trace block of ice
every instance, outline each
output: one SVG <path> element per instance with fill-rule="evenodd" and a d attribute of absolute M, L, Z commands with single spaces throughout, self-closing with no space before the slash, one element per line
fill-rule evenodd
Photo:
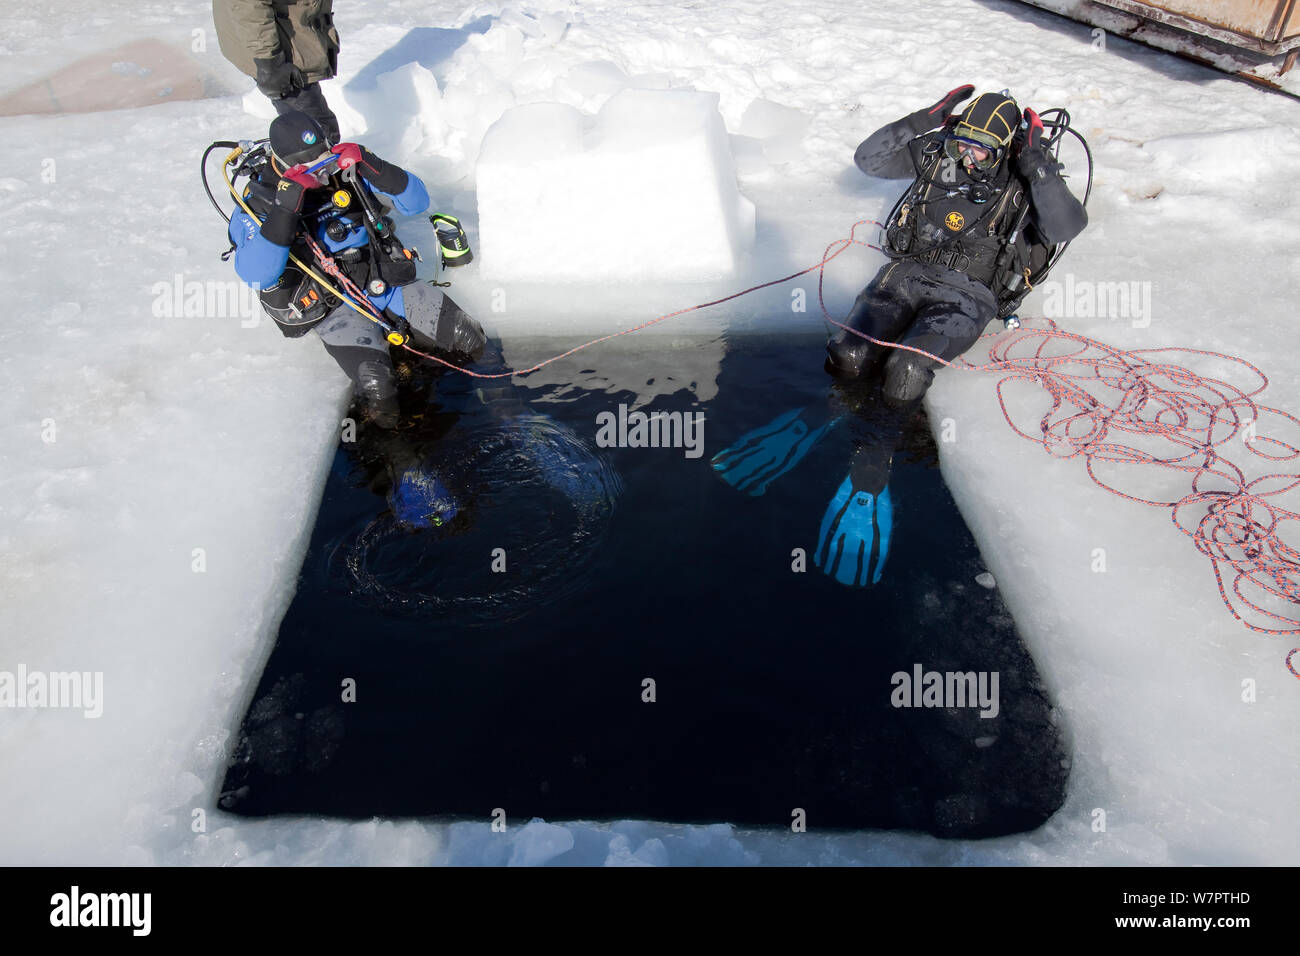
<path fill-rule="evenodd" d="M 590 61 L 577 65 L 555 81 L 553 92 L 557 99 L 581 109 L 595 111 L 610 97 L 631 84 L 627 75 L 616 65 L 607 61 Z"/>
<path fill-rule="evenodd" d="M 382 103 L 387 116 L 385 126 L 398 133 L 390 149 L 391 154 L 405 156 L 420 152 L 427 153 L 437 151 L 445 144 L 447 126 L 441 115 L 441 94 L 436 80 L 431 71 L 417 63 L 410 63 L 377 77 L 378 97 L 376 103 Z"/>
<path fill-rule="evenodd" d="M 625 89 L 610 98 L 593 119 L 570 107 L 553 103 L 528 104 L 507 111 L 486 133 L 476 166 L 482 276 L 493 280 L 630 281 L 710 279 L 732 274 L 751 248 L 754 234 L 754 205 L 739 193 L 727 135 L 714 93 Z"/>
<path fill-rule="evenodd" d="M 509 866 L 538 866 L 543 865 L 571 850 L 575 843 L 573 834 L 563 827 L 545 822 L 539 818 L 534 818 L 517 834 L 513 851 L 508 862 Z"/>
<path fill-rule="evenodd" d="M 802 154 L 802 140 L 810 125 L 810 117 L 801 110 L 781 105 L 762 98 L 755 98 L 747 107 L 741 119 L 740 134 L 759 140 L 770 163 L 783 163 L 799 158 Z"/>

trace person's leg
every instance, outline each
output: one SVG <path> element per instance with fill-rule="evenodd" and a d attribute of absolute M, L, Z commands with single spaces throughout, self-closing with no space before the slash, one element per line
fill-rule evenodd
<path fill-rule="evenodd" d="M 426 283 L 418 282 L 400 288 L 389 306 L 390 310 L 404 317 L 409 324 L 415 346 L 424 350 L 436 350 L 451 359 L 456 357 L 473 363 L 483 357 L 488 340 L 481 325 L 464 311 L 440 289 Z"/>
<path fill-rule="evenodd" d="M 508 372 L 500 342 L 487 337 L 480 323 L 463 310 L 439 288 L 422 282 L 401 287 L 399 296 L 389 306 L 390 310 L 403 315 L 409 324 L 413 346 L 421 351 L 433 353 L 461 367 L 474 366 L 477 371 L 491 373 Z M 482 379 L 452 370 L 445 370 L 437 391 L 445 397 L 475 395 L 482 402 L 518 410 L 523 408 L 508 377 Z"/>
<path fill-rule="evenodd" d="M 968 350 L 977 340 L 996 313 L 996 302 L 987 289 L 972 282 L 960 287 L 938 281 L 925 272 L 918 272 L 911 283 L 913 298 L 925 298 L 913 322 L 897 342 L 906 348 L 894 348 L 885 361 L 882 381 L 855 389 L 855 383 L 847 383 L 840 393 L 840 401 L 854 411 L 855 448 L 853 467 L 855 488 L 882 489 L 889 477 L 893 454 L 901 442 L 907 425 L 920 405 L 939 365 L 929 354 L 950 362 Z"/>
<path fill-rule="evenodd" d="M 839 402 L 850 412 L 854 450 L 848 473 L 826 509 L 814 563 L 843 584 L 862 586 L 880 580 L 894 528 L 892 499 L 889 490 L 893 456 L 931 381 L 937 361 L 906 349 L 893 349 L 884 364 L 883 382 L 839 381 L 835 390 Z M 955 285 L 940 280 L 927 268 L 918 266 L 908 272 L 900 297 L 921 307 L 899 342 L 950 361 L 971 347 L 996 313 L 996 303 L 987 289 L 974 283 Z"/>
<path fill-rule="evenodd" d="M 825 368 L 834 380 L 828 405 L 790 409 L 768 423 L 741 436 L 738 440 L 712 457 L 711 465 L 728 484 L 752 496 L 763 495 L 771 483 L 797 466 L 820 439 L 845 418 L 852 420 L 864 405 L 863 396 L 869 391 L 872 375 L 885 349 L 841 328 L 827 342 Z M 882 268 L 858 297 L 844 325 L 886 341 L 903 332 L 914 309 L 902 294 L 904 288 L 898 277 L 907 264 L 891 263 Z"/>
<path fill-rule="evenodd" d="M 327 350 L 354 383 L 355 394 L 365 402 L 368 414 L 375 423 L 385 428 L 394 427 L 400 415 L 393 366 L 384 335 L 378 326 L 345 306 L 338 309 L 317 326 L 316 330 Z"/>
<path fill-rule="evenodd" d="M 986 288 L 973 282 L 960 286 L 934 282 L 927 300 L 898 344 L 930 354 L 924 355 L 908 349 L 894 349 L 885 363 L 883 396 L 886 402 L 897 405 L 915 405 L 925 394 L 933 380 L 934 370 L 940 366 L 930 355 L 951 362 L 972 347 L 996 314 L 996 301 Z"/>
<path fill-rule="evenodd" d="M 855 448 L 876 451 L 887 448 L 885 467 L 912 409 L 900 408 L 896 411 L 883 401 L 880 375 L 875 374 L 883 366 L 888 369 L 897 350 L 868 342 L 842 330 L 828 345 L 827 369 L 835 378 L 829 397 L 832 417 L 844 416 L 849 424 Z M 920 310 L 928 304 L 937 284 L 932 281 L 925 264 L 905 261 L 886 265 L 859 296 L 854 308 L 845 324 L 865 332 L 882 341 L 894 341 L 908 334 Z"/>
<path fill-rule="evenodd" d="M 282 98 L 270 100 L 279 115 L 296 110 L 306 113 L 318 123 L 332 145 L 340 142 L 340 131 L 337 118 L 328 105 L 318 83 L 313 83 Z"/>
<path fill-rule="evenodd" d="M 423 283 L 402 286 L 388 309 L 404 316 L 409 323 L 413 347 L 423 352 L 431 352 L 458 366 L 494 376 L 486 379 L 448 368 L 441 369 L 437 385 L 438 398 L 453 408 L 465 408 L 476 401 L 487 406 L 500 418 L 509 418 L 524 413 L 527 409 L 511 377 L 500 374 L 511 371 L 505 360 L 500 340 L 488 338 L 480 323 L 463 310 L 439 288 Z"/>
<path fill-rule="evenodd" d="M 906 329 L 915 311 L 915 305 L 908 299 L 906 278 L 910 270 L 910 263 L 892 262 L 883 267 L 856 299 L 844 325 L 883 341 L 891 341 Z M 850 380 L 870 376 L 884 355 L 885 348 L 843 329 L 837 329 L 827 344 L 826 371 L 837 379 Z"/>

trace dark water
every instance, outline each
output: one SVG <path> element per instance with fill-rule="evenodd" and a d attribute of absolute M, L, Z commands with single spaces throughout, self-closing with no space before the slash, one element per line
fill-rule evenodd
<path fill-rule="evenodd" d="M 980 556 L 941 479 L 927 422 L 917 414 L 893 470 L 894 544 L 880 584 L 850 589 L 823 575 L 811 562 L 823 511 L 846 473 L 851 438 L 840 428 L 762 497 L 750 498 L 725 485 L 707 464 L 711 455 L 788 408 L 827 400 L 821 337 L 741 338 L 728 344 L 715 399 L 701 406 L 687 389 L 655 400 L 645 411 L 705 412 L 705 452 L 697 460 L 668 448 L 594 448 L 597 415 L 634 399 L 631 392 L 521 387 L 481 397 L 454 379 L 408 396 L 404 407 L 421 411 L 416 426 L 394 438 L 367 432 L 337 454 L 297 592 L 242 728 L 220 802 L 233 813 L 487 818 L 500 807 L 510 821 L 629 818 L 790 826 L 795 807 L 805 810 L 809 827 L 905 828 L 958 837 L 999 835 L 1037 827 L 1063 802 L 1068 762 L 1052 707 L 998 593 L 975 583 Z M 391 482 L 381 461 L 432 459 L 456 496 L 460 514 L 444 527 L 415 533 L 396 528 L 383 496 Z M 1000 712 L 982 719 L 977 708 L 898 708 L 891 705 L 892 674 L 925 670 L 998 672 Z M 579 461 L 562 493 L 541 475 L 563 455 Z M 805 574 L 790 570 L 795 547 L 810 554 Z M 673 353 L 650 350 L 645 364 L 671 363 Z M 490 570 L 495 548 L 506 551 L 505 573 Z M 644 679 L 655 681 L 655 702 L 643 701 Z M 355 681 L 355 702 L 342 700 L 346 680 Z M 573 365 L 599 365 L 598 348 Z"/>

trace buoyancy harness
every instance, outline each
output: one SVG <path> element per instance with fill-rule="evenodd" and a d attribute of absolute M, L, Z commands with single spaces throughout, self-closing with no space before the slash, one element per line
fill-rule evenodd
<path fill-rule="evenodd" d="M 419 251 L 402 243 L 388 214 L 389 208 L 354 170 L 331 170 L 326 188 L 309 191 L 301 216 L 303 228 L 291 244 L 291 259 L 276 285 L 257 291 L 264 310 L 287 338 L 307 333 L 343 301 L 312 275 L 295 265 L 294 259 L 312 263 L 314 256 L 306 235 L 325 245 L 338 268 L 360 289 L 379 297 L 392 288 L 416 282 Z M 264 220 L 274 203 L 275 186 L 282 173 L 266 141 L 250 144 L 233 178 L 247 177 L 240 194 L 256 216 Z"/>
<path fill-rule="evenodd" d="M 998 318 L 1011 316 L 1031 289 L 1043 280 L 1069 244 L 1045 243 L 1032 222 L 1028 185 L 1014 172 L 1011 157 L 1004 159 L 991 177 L 976 180 L 946 161 L 943 146 L 946 129 L 920 135 L 907 144 L 917 176 L 894 206 L 886 223 L 883 250 L 889 258 L 931 262 L 964 274 L 988 286 L 998 300 Z M 1058 158 L 1063 134 L 1068 131 L 1080 141 L 1087 157 L 1088 178 L 1082 202 L 1086 206 L 1092 183 L 1092 159 L 1086 140 L 1071 127 L 1067 111 L 1053 108 L 1040 115 L 1050 134 L 1044 142 L 1053 158 Z M 1011 152 L 1019 151 L 1018 139 Z"/>

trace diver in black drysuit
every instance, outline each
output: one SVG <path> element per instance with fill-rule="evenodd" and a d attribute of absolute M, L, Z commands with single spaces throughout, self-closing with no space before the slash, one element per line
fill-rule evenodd
<path fill-rule="evenodd" d="M 956 88 L 934 105 L 878 129 L 858 147 L 853 161 L 865 174 L 885 178 L 917 177 L 907 197 L 886 228 L 885 252 L 891 259 L 859 295 L 844 325 L 883 341 L 901 343 L 951 362 L 972 347 L 998 313 L 1001 299 L 1022 287 L 1026 269 L 1045 263 L 1050 246 L 1072 240 L 1087 224 L 1086 212 L 1060 176 L 1060 168 L 1041 143 L 1043 125 L 1032 108 L 1022 111 L 1008 95 L 983 93 L 956 119 L 952 109 L 973 92 L 973 86 Z M 838 381 L 833 394 L 852 418 L 856 449 L 847 482 L 854 496 L 865 491 L 877 500 L 888 483 L 892 460 L 906 424 L 932 382 L 937 361 L 913 351 L 881 347 L 840 328 L 828 341 L 826 369 Z M 1004 248 L 1027 200 L 1029 212 L 1013 246 Z"/>
<path fill-rule="evenodd" d="M 1029 202 L 1028 228 L 1018 237 L 1019 261 L 1029 264 L 1029 247 L 1065 243 L 1080 233 L 1087 224 L 1086 210 L 1060 177 L 1060 170 L 1040 142 L 1042 127 L 1032 109 L 1024 111 L 1028 131 L 1016 155 L 1008 156 L 1021 114 L 1013 99 L 999 94 L 984 94 L 957 120 L 950 119 L 950 110 L 974 90 L 967 86 L 954 90 L 933 107 L 919 110 L 876 131 L 857 148 L 854 163 L 867 175 L 888 178 L 918 177 L 921 195 L 887 226 L 886 253 L 891 259 L 860 294 L 845 324 L 878 339 L 913 346 L 950 361 L 970 348 L 997 313 L 1005 276 L 995 275 L 1004 239 L 1003 228 L 1017 215 L 1026 195 Z M 855 379 L 873 370 L 885 351 L 883 398 L 894 405 L 919 399 L 930 385 L 937 363 L 909 351 L 879 347 L 841 329 L 828 342 L 827 371 L 838 378 Z M 977 168 L 964 150 L 957 161 L 944 154 L 946 141 L 969 139 L 992 150 L 989 168 Z M 913 163 L 913 153 L 939 156 L 928 185 Z"/>
<path fill-rule="evenodd" d="M 882 127 L 857 147 L 854 163 L 868 176 L 915 179 L 886 227 L 885 254 L 890 258 L 856 300 L 844 325 L 886 342 L 898 342 L 951 362 L 975 344 L 1004 301 L 1014 301 L 1029 273 L 1046 262 L 1053 246 L 1071 240 L 1087 225 L 1086 211 L 1060 177 L 1060 169 L 1042 143 L 1043 123 L 1032 109 L 1021 110 L 1007 94 L 980 95 L 958 118 L 951 111 L 975 91 L 970 85 L 952 90 L 937 103 Z M 851 425 L 855 449 L 851 468 L 826 511 L 814 561 L 841 582 L 861 586 L 878 580 L 887 553 L 892 519 L 887 487 L 894 453 L 939 364 L 926 355 L 875 344 L 840 328 L 828 340 L 825 368 L 835 379 L 828 410 L 798 409 L 747 435 L 712 459 L 725 481 L 752 495 L 763 494 L 768 483 L 795 466 L 820 437 L 842 419 Z"/>

